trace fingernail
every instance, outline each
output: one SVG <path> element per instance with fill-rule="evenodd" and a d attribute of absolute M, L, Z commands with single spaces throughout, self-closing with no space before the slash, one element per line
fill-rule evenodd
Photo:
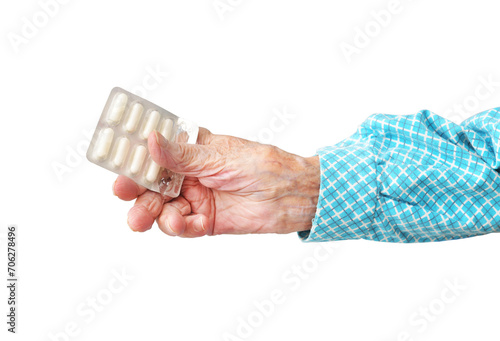
<path fill-rule="evenodd" d="M 173 230 L 170 225 L 168 218 L 166 220 L 166 226 L 169 231 L 171 234 L 171 236 L 175 236 L 177 235 Z"/>
<path fill-rule="evenodd" d="M 193 228 L 195 231 L 196 232 L 200 232 L 205 231 L 205 228 L 203 223 L 203 219 L 200 217 L 194 225 Z"/>
<path fill-rule="evenodd" d="M 115 189 L 116 180 L 115 180 L 112 185 L 112 191 L 114 196 L 116 196 L 115 190 L 114 187 Z"/>
<path fill-rule="evenodd" d="M 163 148 L 167 147 L 168 143 L 168 141 L 157 131 L 155 131 L 155 133 L 156 141 L 159 146 Z"/>

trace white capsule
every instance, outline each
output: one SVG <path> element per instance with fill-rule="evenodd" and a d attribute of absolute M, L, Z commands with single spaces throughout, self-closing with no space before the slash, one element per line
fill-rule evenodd
<path fill-rule="evenodd" d="M 123 163 L 127 156 L 130 145 L 130 141 L 125 137 L 123 137 L 118 141 L 115 153 L 112 161 L 114 166 L 118 168 L 119 167 L 121 167 Z"/>
<path fill-rule="evenodd" d="M 164 136 L 166 138 L 164 139 L 170 140 L 172 134 L 173 120 L 168 118 L 162 122 L 162 124 L 160 130 L 160 134 Z"/>
<path fill-rule="evenodd" d="M 116 94 L 110 107 L 108 110 L 107 123 L 112 124 L 116 124 L 120 121 L 125 109 L 128 98 L 126 94 L 122 93 L 117 93 L 119 94 Z"/>
<path fill-rule="evenodd" d="M 137 174 L 142 167 L 147 151 L 145 147 L 141 145 L 137 146 L 134 152 L 134 153 L 130 167 L 130 171 L 133 175 Z"/>
<path fill-rule="evenodd" d="M 142 138 L 147 139 L 149 135 L 156 127 L 159 121 L 160 117 L 160 115 L 158 111 L 155 110 L 150 113 L 148 118 L 144 125 L 141 135 Z"/>
<path fill-rule="evenodd" d="M 131 133 L 135 132 L 138 123 L 142 115 L 143 111 L 143 106 L 139 103 L 135 103 L 132 107 L 130 114 L 127 119 L 125 126 L 125 130 L 129 133 Z"/>
<path fill-rule="evenodd" d="M 156 180 L 157 177 L 160 169 L 161 168 L 158 164 L 153 161 L 151 161 L 151 163 L 148 168 L 146 175 L 146 181 L 150 182 L 151 183 Z"/>
<path fill-rule="evenodd" d="M 104 160 L 107 156 L 113 139 L 114 133 L 114 131 L 110 128 L 106 128 L 100 132 L 94 148 L 94 155 L 96 159 L 100 160 Z"/>

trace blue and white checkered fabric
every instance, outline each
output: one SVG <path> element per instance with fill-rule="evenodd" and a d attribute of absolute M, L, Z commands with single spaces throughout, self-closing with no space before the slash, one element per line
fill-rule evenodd
<path fill-rule="evenodd" d="M 311 230 L 298 233 L 305 242 L 353 239 L 364 239 L 388 242 L 425 242 L 458 239 L 500 231 L 500 107 L 476 115 L 458 125 L 426 110 L 421 111 L 414 115 L 402 116 L 376 114 L 371 116 L 362 124 L 354 135 L 334 146 L 326 147 L 318 150 L 321 166 L 321 186 L 317 209 Z"/>

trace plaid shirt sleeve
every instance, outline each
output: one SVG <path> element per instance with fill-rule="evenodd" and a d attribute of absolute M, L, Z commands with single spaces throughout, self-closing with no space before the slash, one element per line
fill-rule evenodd
<path fill-rule="evenodd" d="M 426 242 L 458 239 L 500 231 L 500 107 L 473 116 L 459 125 L 426 110 L 421 111 L 414 115 L 401 116 L 377 114 L 372 115 L 362 124 L 354 135 L 336 145 L 318 149 L 321 167 L 321 183 L 318 204 L 311 230 L 298 233 L 303 241 L 312 242 L 353 239 L 363 239 L 387 242 Z"/>

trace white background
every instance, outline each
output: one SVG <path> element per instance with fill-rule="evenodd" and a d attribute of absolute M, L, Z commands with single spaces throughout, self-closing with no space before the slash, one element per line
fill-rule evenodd
<path fill-rule="evenodd" d="M 318 244 L 302 244 L 296 235 L 220 236 L 189 240 L 164 236 L 156 227 L 144 234 L 134 233 L 126 225 L 126 214 L 132 203 L 119 201 L 110 191 L 115 175 L 90 163 L 76 152 L 89 141 L 85 134 L 94 128 L 110 89 L 115 86 L 143 92 L 148 99 L 215 132 L 264 140 L 296 154 L 311 156 L 319 147 L 336 143 L 349 136 L 371 113 L 411 114 L 425 108 L 458 122 L 475 113 L 500 105 L 500 59 L 498 7 L 494 1 L 461 1 L 401 0 L 383 26 L 375 21 L 376 14 L 393 8 L 389 0 L 363 1 L 222 0 L 231 8 L 219 14 L 212 0 L 184 1 L 71 1 L 50 9 L 52 16 L 44 15 L 39 1 L 3 1 L 0 6 L 1 40 L 0 87 L 1 107 L 0 220 L 1 258 L 0 320 L 2 340 L 51 340 L 50 333 L 58 340 L 394 340 L 498 340 L 500 234 L 436 244 L 403 245 L 361 241 L 338 242 L 329 254 Z M 6 225 L 17 224 L 19 249 L 18 335 L 7 334 Z M 276 110 L 285 110 L 295 116 L 277 132 L 269 129 Z M 283 295 L 264 318 L 254 304 L 267 300 L 277 292 Z M 153 68 L 167 73 L 146 90 L 139 88 Z M 106 288 L 122 270 L 131 278 L 113 294 Z M 347 59 L 341 44 L 357 45 L 361 47 Z M 99 310 L 91 312 L 86 300 L 98 297 Z M 447 290 L 447 281 L 460 283 L 457 293 Z M 306 275 L 301 279 L 290 271 L 298 266 Z M 493 83 L 488 90 L 481 84 L 489 78 Z M 62 165 L 67 167 L 62 175 L 54 170 Z M 27 21 L 39 26 L 30 32 Z M 363 41 L 360 31 L 372 35 Z M 70 337 L 64 329 L 77 330 Z M 424 316 L 421 309 L 428 309 L 431 315 Z"/>

